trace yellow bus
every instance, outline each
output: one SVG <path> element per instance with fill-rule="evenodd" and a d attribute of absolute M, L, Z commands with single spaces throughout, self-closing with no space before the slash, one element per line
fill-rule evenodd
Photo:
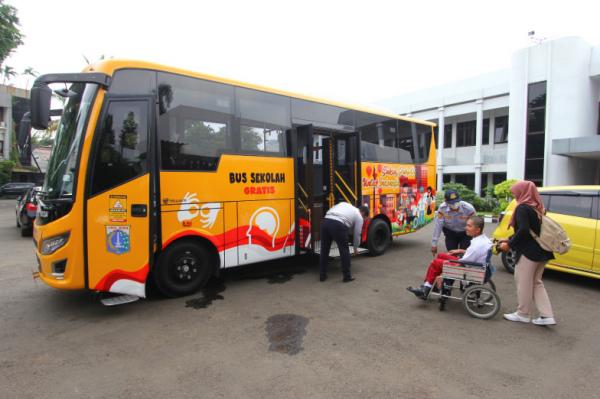
<path fill-rule="evenodd" d="M 31 126 L 40 130 L 48 126 L 53 85 L 59 84 L 55 93 L 66 99 L 45 178 L 34 229 L 34 239 L 39 271 L 35 274 L 45 283 L 58 289 L 82 289 L 145 297 L 147 279 L 153 279 L 161 292 L 170 298 L 194 293 L 221 269 L 307 253 L 319 253 L 319 225 L 325 211 L 338 201 L 370 205 L 372 216 L 365 244 L 374 256 L 383 253 L 394 235 L 415 231 L 432 219 L 435 206 L 435 148 L 432 136 L 434 124 L 399 116 L 145 62 L 118 60 L 107 60 L 86 68 L 82 73 L 43 75 L 36 80 L 31 95 Z"/>

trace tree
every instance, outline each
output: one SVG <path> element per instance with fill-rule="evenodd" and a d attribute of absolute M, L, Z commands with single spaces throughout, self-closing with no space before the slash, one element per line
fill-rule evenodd
<path fill-rule="evenodd" d="M 2 65 L 4 61 L 17 46 L 23 44 L 22 39 L 23 37 L 18 28 L 19 22 L 17 15 L 17 10 L 13 7 L 4 3 L 4 0 L 0 0 L 0 65 Z"/>
<path fill-rule="evenodd" d="M 26 68 L 25 68 L 22 74 L 24 76 L 36 78 L 39 75 L 37 71 L 34 70 L 34 68 L 30 67 Z M 29 78 L 26 83 L 26 88 L 29 88 Z"/>
<path fill-rule="evenodd" d="M 2 160 L 4 161 L 0 161 L 0 185 L 2 185 L 10 181 L 12 171 L 15 166 L 16 165 L 14 161 L 8 160 Z"/>
<path fill-rule="evenodd" d="M 3 76 L 3 84 L 5 84 L 13 77 L 17 75 L 17 72 L 11 67 L 7 65 L 5 65 L 2 69 L 1 71 Z"/>

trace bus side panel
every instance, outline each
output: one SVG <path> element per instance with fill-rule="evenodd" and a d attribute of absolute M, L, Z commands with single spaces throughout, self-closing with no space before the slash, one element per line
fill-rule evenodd
<path fill-rule="evenodd" d="M 239 203 L 238 226 L 238 250 L 240 264 L 248 264 L 270 259 L 274 259 L 293 255 L 295 250 L 295 225 L 292 218 L 291 200 L 271 200 L 267 201 L 247 201 Z"/>
<path fill-rule="evenodd" d="M 160 177 L 162 212 L 161 211 L 163 249 L 176 239 L 187 236 L 199 236 L 209 240 L 218 252 L 221 260 L 220 267 L 229 267 L 292 255 L 295 243 L 293 202 L 294 188 L 293 159 L 284 158 L 233 155 L 222 155 L 216 172 L 188 171 L 162 171 Z M 240 248 L 244 248 L 244 254 L 240 253 Z"/>
<path fill-rule="evenodd" d="M 362 203 L 368 205 L 371 211 L 371 217 L 382 214 L 390 220 L 393 235 L 400 235 L 416 231 L 430 222 L 433 218 L 435 210 L 435 192 L 434 188 L 435 174 L 435 168 L 428 165 L 410 165 L 370 162 L 362 162 L 361 168 L 362 176 Z"/>

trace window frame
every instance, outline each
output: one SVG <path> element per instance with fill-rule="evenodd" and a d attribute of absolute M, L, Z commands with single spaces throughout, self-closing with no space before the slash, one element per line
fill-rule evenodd
<path fill-rule="evenodd" d="M 476 120 L 468 120 L 470 121 L 459 122 L 457 123 L 456 134 L 456 148 L 471 147 L 476 146 L 477 141 L 476 136 Z M 473 124 L 474 126 L 473 137 L 473 143 L 471 144 L 459 144 L 460 132 L 461 134 L 460 129 L 461 125 L 466 125 L 468 124 Z M 463 134 L 463 139 L 467 138 Z M 463 141 L 466 142 L 466 140 Z"/>

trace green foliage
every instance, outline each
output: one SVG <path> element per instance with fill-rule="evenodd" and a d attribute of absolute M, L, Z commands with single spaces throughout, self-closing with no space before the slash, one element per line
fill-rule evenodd
<path fill-rule="evenodd" d="M 510 188 L 519 180 L 511 179 L 500 183 L 494 186 L 490 185 L 483 189 L 484 197 L 479 197 L 475 192 L 464 185 L 459 183 L 447 183 L 442 186 L 444 191 L 451 189 L 457 191 L 462 200 L 471 203 L 475 208 L 477 212 L 492 213 L 497 215 L 504 211 L 512 199 Z M 436 203 L 441 204 L 444 200 L 444 192 L 441 191 L 436 194 Z"/>
<path fill-rule="evenodd" d="M 4 4 L 4 0 L 0 0 L 0 66 L 14 49 L 23 43 L 22 40 L 23 37 L 18 28 L 19 22 L 16 9 L 10 5 Z"/>
<path fill-rule="evenodd" d="M 5 161 L 0 161 L 0 185 L 2 185 L 10 181 L 13 168 L 16 166 L 16 162 L 9 160 L 3 160 Z"/>
<path fill-rule="evenodd" d="M 517 181 L 516 179 L 509 179 L 496 185 L 494 188 L 494 193 L 496 197 L 505 199 L 505 200 L 509 201 L 509 199 L 512 199 L 512 194 L 510 190 L 511 188 Z"/>
<path fill-rule="evenodd" d="M 477 196 L 475 192 L 464 185 L 459 183 L 446 183 L 442 186 L 444 191 L 453 190 L 457 191 L 459 195 L 462 200 L 473 204 L 476 196 Z"/>

